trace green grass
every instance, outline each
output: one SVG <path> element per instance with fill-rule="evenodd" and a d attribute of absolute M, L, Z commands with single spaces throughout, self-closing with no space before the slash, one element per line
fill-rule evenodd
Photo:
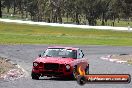
<path fill-rule="evenodd" d="M 41 26 L 29 25 L 23 24 L 5 23 L 0 22 L 0 44 L 64 44 L 85 45 L 114 45 L 127 46 L 131 46 L 132 44 L 132 33 L 130 32 L 122 32 L 118 31 L 102 30 L 88 29 L 70 28 L 59 27 Z"/>
<path fill-rule="evenodd" d="M 132 21 L 124 21 L 120 20 L 119 23 L 116 19 L 115 22 L 114 26 L 119 27 L 127 27 L 132 25 Z M 107 21 L 107 26 L 112 26 L 112 21 L 110 20 Z M 99 27 L 102 23 L 102 21 L 98 20 L 97 19 L 97 24 Z M 129 24 L 128 25 L 128 23 L 129 23 Z"/>

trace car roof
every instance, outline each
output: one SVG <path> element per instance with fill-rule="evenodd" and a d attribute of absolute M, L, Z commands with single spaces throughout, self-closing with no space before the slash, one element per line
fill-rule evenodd
<path fill-rule="evenodd" d="M 53 48 L 61 48 L 73 50 L 78 50 L 79 48 L 70 47 L 58 46 L 51 46 L 53 47 L 48 47 L 48 49 Z"/>

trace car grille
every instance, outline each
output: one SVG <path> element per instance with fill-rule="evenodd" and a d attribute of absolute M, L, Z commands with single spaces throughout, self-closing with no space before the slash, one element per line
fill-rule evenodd
<path fill-rule="evenodd" d="M 46 71 L 45 70 L 44 74 L 53 75 L 63 75 L 65 73 L 61 72 L 52 72 L 48 71 L 50 72 Z"/>
<path fill-rule="evenodd" d="M 44 63 L 44 69 L 47 70 L 58 70 L 59 68 L 59 64 L 53 63 Z"/>

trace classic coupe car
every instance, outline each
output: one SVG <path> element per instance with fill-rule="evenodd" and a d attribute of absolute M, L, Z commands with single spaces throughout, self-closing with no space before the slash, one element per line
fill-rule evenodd
<path fill-rule="evenodd" d="M 40 54 L 39 53 L 39 57 L 33 62 L 32 74 L 31 72 L 32 79 L 39 79 L 40 76 L 55 77 L 65 77 L 72 78 L 76 79 L 77 75 L 84 74 L 82 75 L 87 74 L 89 74 L 89 64 L 85 58 L 84 57 L 83 59 L 84 55 L 81 49 L 77 48 L 67 47 L 54 46 L 56 47 L 49 47 L 44 51 Z"/>

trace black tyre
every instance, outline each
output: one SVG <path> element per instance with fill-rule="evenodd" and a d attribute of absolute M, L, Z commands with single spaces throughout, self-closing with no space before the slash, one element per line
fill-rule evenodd
<path fill-rule="evenodd" d="M 32 72 L 31 75 L 32 79 L 39 80 L 39 76 L 40 78 L 39 74 L 37 74 Z"/>
<path fill-rule="evenodd" d="M 78 84 L 81 85 L 82 85 L 86 84 L 87 80 L 84 76 L 78 76 L 77 81 Z"/>

